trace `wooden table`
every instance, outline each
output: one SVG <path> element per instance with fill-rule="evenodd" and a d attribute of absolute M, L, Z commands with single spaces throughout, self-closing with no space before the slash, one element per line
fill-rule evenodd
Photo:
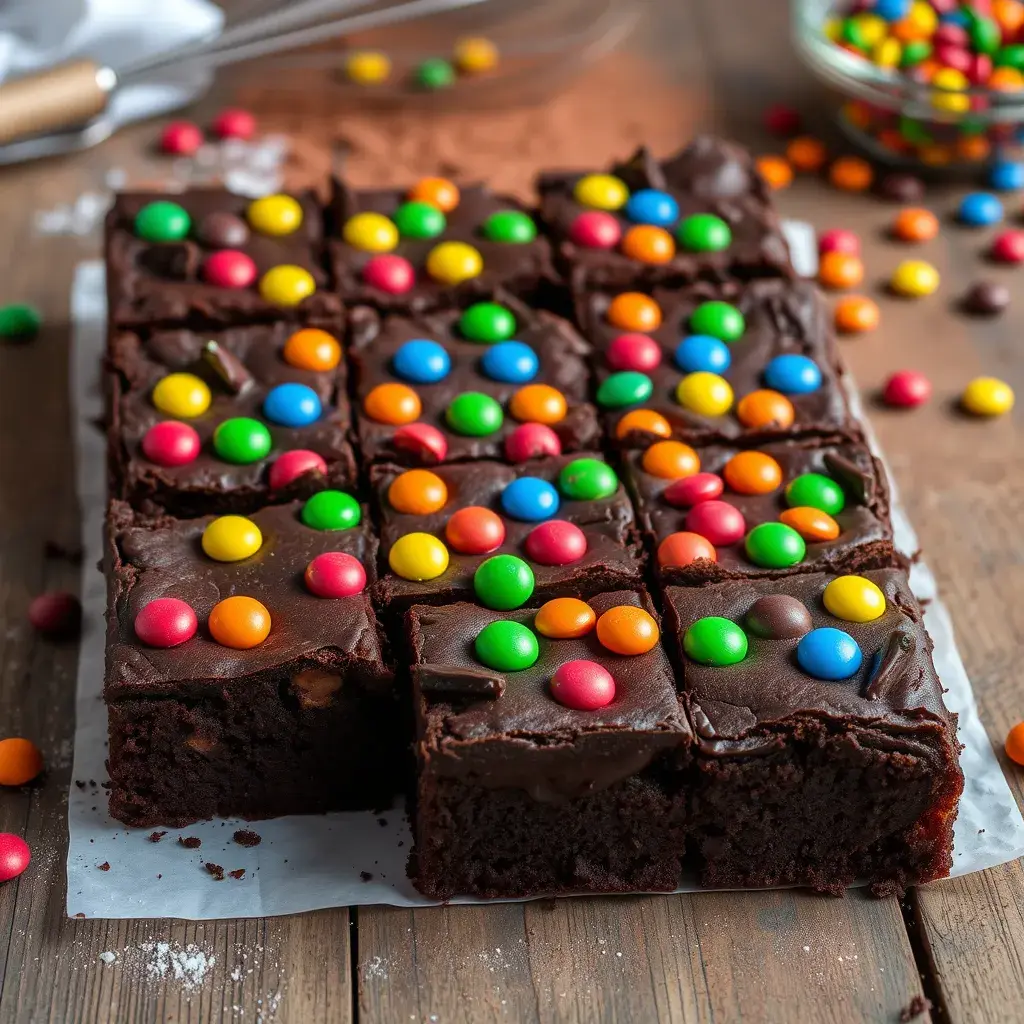
<path fill-rule="evenodd" d="M 792 891 L 582 899 L 410 911 L 383 907 L 330 910 L 286 918 L 213 922 L 67 920 L 65 914 L 66 793 L 69 785 L 76 649 L 39 640 L 24 621 L 30 596 L 48 587 L 77 588 L 78 566 L 45 550 L 47 540 L 74 546 L 78 527 L 67 397 L 67 299 L 72 266 L 94 252 L 94 240 L 38 237 L 32 215 L 99 185 L 105 168 L 143 166 L 146 126 L 73 158 L 0 171 L 0 230 L 4 253 L 0 301 L 33 301 L 45 312 L 47 327 L 33 344 L 0 346 L 0 730 L 36 738 L 50 767 L 42 786 L 0 794 L 0 830 L 26 835 L 36 858 L 25 876 L 0 888 L 0 1024 L 43 1021 L 375 1022 L 522 1022 L 665 1021 L 772 1022 L 895 1021 L 917 995 L 929 998 L 936 1021 L 1020 1021 L 1024 970 L 1024 879 L 1019 863 L 912 891 L 904 903 L 853 892 L 841 900 Z M 1024 698 L 1015 678 L 1024 623 L 1024 544 L 1020 538 L 1024 459 L 1019 415 L 983 425 L 955 416 L 950 405 L 965 381 L 981 371 L 1003 376 L 1024 396 L 1024 306 L 992 322 L 969 321 L 954 312 L 956 295 L 975 277 L 1019 274 L 982 268 L 978 257 L 988 234 L 948 227 L 921 251 L 944 275 L 941 294 L 920 303 L 883 299 L 883 329 L 842 345 L 866 395 L 898 367 L 921 367 L 935 382 L 936 400 L 909 416 L 873 409 L 872 418 L 955 623 L 961 648 L 995 745 L 1024 713 Z M 806 104 L 810 90 L 787 50 L 785 10 L 779 0 L 703 0 L 668 5 L 657 36 L 670 49 L 705 124 L 765 147 L 757 113 L 769 98 Z M 892 207 L 805 180 L 781 197 L 785 213 L 826 226 L 853 226 L 862 236 L 874 290 L 904 254 L 883 236 Z M 152 942 L 198 945 L 217 962 L 191 992 L 172 978 L 153 978 L 125 957 L 108 966 L 99 955 Z M 955 193 L 936 190 L 928 202 L 946 216 Z M 1007 763 L 1011 783 L 1019 797 L 1021 772 Z"/>

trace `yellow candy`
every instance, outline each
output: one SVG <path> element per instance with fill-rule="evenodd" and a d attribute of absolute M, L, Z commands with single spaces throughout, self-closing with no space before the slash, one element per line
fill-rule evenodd
<path fill-rule="evenodd" d="M 940 280 L 938 272 L 934 266 L 922 260 L 905 260 L 898 265 L 890 279 L 890 288 L 897 294 L 908 297 L 923 297 L 934 293 L 938 287 Z"/>
<path fill-rule="evenodd" d="M 261 297 L 266 301 L 282 307 L 292 307 L 297 305 L 316 291 L 315 280 L 309 272 L 301 267 L 289 265 L 279 265 L 268 270 L 260 279 L 259 290 Z"/>
<path fill-rule="evenodd" d="M 833 16 L 825 20 L 823 27 L 823 32 L 826 38 L 833 42 L 839 42 L 842 36 L 843 26 L 843 19 Z"/>
<path fill-rule="evenodd" d="M 616 176 L 605 174 L 589 174 L 580 179 L 574 187 L 574 197 L 579 204 L 591 208 L 610 211 L 617 210 L 624 206 L 629 196 L 628 187 Z"/>
<path fill-rule="evenodd" d="M 931 93 L 931 105 L 937 109 L 957 113 L 967 112 L 970 108 L 970 97 L 961 93 L 969 87 L 969 82 L 966 76 L 955 68 L 943 67 L 934 74 L 930 83 L 938 91 Z"/>
<path fill-rule="evenodd" d="M 391 570 L 401 578 L 414 581 L 424 581 L 433 579 L 445 572 L 449 563 L 449 554 L 445 545 L 431 534 L 420 532 L 413 532 L 400 537 L 391 548 L 388 559 Z"/>
<path fill-rule="evenodd" d="M 883 39 L 873 47 L 871 56 L 874 63 L 880 67 L 889 68 L 895 68 L 899 66 L 902 54 L 902 47 L 899 41 L 891 36 Z"/>
<path fill-rule="evenodd" d="M 854 16 L 852 20 L 857 23 L 860 37 L 867 46 L 873 47 L 884 39 L 888 31 L 888 23 L 878 15 L 867 13 L 862 13 Z"/>
<path fill-rule="evenodd" d="M 733 391 L 730 385 L 722 376 L 706 371 L 697 371 L 684 376 L 677 386 L 676 397 L 680 405 L 696 414 L 709 417 L 721 416 L 728 412 L 733 404 Z"/>
<path fill-rule="evenodd" d="M 922 39 L 934 33 L 938 25 L 938 15 L 934 8 L 925 0 L 914 0 L 907 18 L 920 31 Z"/>
<path fill-rule="evenodd" d="M 457 41 L 454 50 L 454 62 L 458 70 L 466 74 L 475 74 L 482 73 L 492 70 L 497 66 L 499 57 L 498 50 L 494 43 L 484 37 L 469 37 Z"/>
<path fill-rule="evenodd" d="M 448 241 L 435 246 L 428 255 L 425 264 L 427 272 L 434 279 L 448 285 L 455 285 L 479 276 L 483 269 L 483 260 L 481 254 L 472 246 L 464 242 Z"/>
<path fill-rule="evenodd" d="M 826 587 L 823 594 L 823 602 L 827 610 L 833 615 L 845 621 L 862 623 L 872 621 L 885 613 L 886 603 L 884 595 L 878 586 L 864 577 L 855 575 L 845 575 L 833 579 Z"/>
<path fill-rule="evenodd" d="M 393 250 L 398 245 L 399 235 L 397 226 L 387 217 L 379 213 L 365 212 L 351 217 L 344 225 L 342 233 L 346 243 L 361 251 L 381 253 Z"/>
<path fill-rule="evenodd" d="M 965 389 L 961 398 L 961 404 L 965 411 L 977 416 L 997 416 L 1007 413 L 1013 408 L 1015 396 L 1011 387 L 1005 382 L 993 377 L 978 377 L 971 381 Z"/>
<path fill-rule="evenodd" d="M 346 63 L 345 70 L 349 79 L 357 84 L 368 85 L 383 83 L 388 77 L 391 69 L 391 61 L 385 54 L 378 51 L 367 50 L 354 52 Z"/>
<path fill-rule="evenodd" d="M 190 373 L 177 372 L 170 374 L 159 381 L 153 389 L 152 398 L 153 403 L 158 410 L 176 418 L 193 418 L 201 415 L 207 411 L 211 402 L 210 389 L 202 379 Z"/>
<path fill-rule="evenodd" d="M 203 550 L 210 558 L 222 562 L 233 562 L 248 558 L 259 550 L 263 541 L 261 532 L 256 524 L 246 517 L 235 515 L 226 515 L 214 519 L 204 530 L 201 541 Z"/>
<path fill-rule="evenodd" d="M 252 202 L 249 206 L 247 213 L 248 220 L 253 229 L 265 235 L 280 236 L 291 234 L 301 226 L 303 219 L 302 207 L 296 199 L 288 195 L 279 194 L 263 197 Z"/>

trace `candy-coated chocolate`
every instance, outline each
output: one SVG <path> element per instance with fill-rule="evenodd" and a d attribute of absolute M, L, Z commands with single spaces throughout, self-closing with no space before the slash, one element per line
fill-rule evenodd
<path fill-rule="evenodd" d="M 613 468 L 604 460 L 593 458 L 577 458 L 562 468 L 559 475 L 558 487 L 562 494 L 573 500 L 588 501 L 602 500 L 615 494 L 619 485 L 618 478 Z"/>
<path fill-rule="evenodd" d="M 193 156 L 203 144 L 204 138 L 202 130 L 195 124 L 185 121 L 173 121 L 165 126 L 160 137 L 160 149 L 167 154 L 179 156 Z"/>
<path fill-rule="evenodd" d="M 399 474 L 391 483 L 388 489 L 388 501 L 395 510 L 403 514 L 422 515 L 430 515 L 442 509 L 449 498 L 445 482 L 432 471 L 424 469 L 410 469 Z"/>
<path fill-rule="evenodd" d="M 451 358 L 446 349 L 436 342 L 428 339 L 414 339 L 403 343 L 395 353 L 392 360 L 392 371 L 404 380 L 416 383 L 435 383 L 444 379 L 451 371 Z"/>
<path fill-rule="evenodd" d="M 679 204 L 669 193 L 660 190 L 648 188 L 639 190 L 631 194 L 626 203 L 624 212 L 629 220 L 636 224 L 650 225 L 662 228 L 667 228 L 673 225 L 679 217 Z"/>
<path fill-rule="evenodd" d="M 401 295 L 411 290 L 415 283 L 415 271 L 411 263 L 403 257 L 392 253 L 379 253 L 370 258 L 363 267 L 361 273 L 362 280 L 369 286 L 392 295 Z"/>
<path fill-rule="evenodd" d="M 714 499 L 700 502 L 691 508 L 686 517 L 685 524 L 686 530 L 704 537 L 716 547 L 735 544 L 742 540 L 746 531 L 746 525 L 742 513 L 734 506 L 724 501 Z"/>
<path fill-rule="evenodd" d="M 669 262 L 675 256 L 675 243 L 671 235 L 662 228 L 649 225 L 635 225 L 627 230 L 622 239 L 621 250 L 624 255 L 643 263 L 657 265 Z"/>
<path fill-rule="evenodd" d="M 752 429 L 760 429 L 772 426 L 784 428 L 792 425 L 795 418 L 795 410 L 789 399 L 777 391 L 769 389 L 758 389 L 741 398 L 736 407 L 736 415 L 743 426 Z"/>
<path fill-rule="evenodd" d="M 796 354 L 784 354 L 775 357 L 769 361 L 764 370 L 764 381 L 767 387 L 785 395 L 799 395 L 812 393 L 820 388 L 822 381 L 821 371 L 814 361 L 805 356 Z"/>
<path fill-rule="evenodd" d="M 81 604 L 76 596 L 66 591 L 47 591 L 33 598 L 28 607 L 28 619 L 33 628 L 44 635 L 56 638 L 65 638 L 77 634 L 81 626 L 82 612 Z"/>
<path fill-rule="evenodd" d="M 458 323 L 459 332 L 468 340 L 486 343 L 510 340 L 516 332 L 516 323 L 513 313 L 506 307 L 494 302 L 481 302 L 470 305 L 463 313 Z"/>
<path fill-rule="evenodd" d="M 528 522 L 545 520 L 557 514 L 560 502 L 558 491 L 548 481 L 535 477 L 524 476 L 511 481 L 503 490 L 501 496 L 501 505 L 505 513 L 515 519 Z"/>
<path fill-rule="evenodd" d="M 210 389 L 202 379 L 193 374 L 181 372 L 167 374 L 155 385 L 152 394 L 153 404 L 158 410 L 171 416 L 182 418 L 194 418 L 200 416 L 207 411 L 212 400 Z"/>
<path fill-rule="evenodd" d="M 731 356 L 728 345 L 715 336 L 695 334 L 684 338 L 677 347 L 674 354 L 675 363 L 683 373 L 707 372 L 715 374 L 723 374 L 731 366 Z"/>
<path fill-rule="evenodd" d="M 225 515 L 213 519 L 204 529 L 201 540 L 202 549 L 208 557 L 221 562 L 233 562 L 243 560 L 258 552 L 263 542 L 262 533 L 257 525 L 247 517 L 236 515 Z"/>
<path fill-rule="evenodd" d="M 239 465 L 249 464 L 265 458 L 270 452 L 272 445 L 272 439 L 269 431 L 265 425 L 259 421 L 248 417 L 237 417 L 222 421 L 214 431 L 213 440 L 214 451 L 222 460 Z"/>
<path fill-rule="evenodd" d="M 341 358 L 341 346 L 333 336 L 324 330 L 313 328 L 305 328 L 296 331 L 288 337 L 282 351 L 283 359 L 293 367 L 319 372 L 329 371 L 337 367 Z"/>
<path fill-rule="evenodd" d="M 315 293 L 316 289 L 315 281 L 311 273 L 303 267 L 282 264 L 271 268 L 259 279 L 259 293 L 265 301 L 282 307 L 291 308 L 299 305 L 302 301 Z"/>
<path fill-rule="evenodd" d="M 990 377 L 978 377 L 969 382 L 961 397 L 961 406 L 967 412 L 977 416 L 985 417 L 1002 415 L 1010 411 L 1014 404 L 1014 392 L 1008 384 L 996 378 Z"/>
<path fill-rule="evenodd" d="M 713 417 L 724 415 L 732 408 L 734 397 L 731 385 L 720 375 L 703 370 L 685 375 L 679 382 L 676 389 L 676 398 L 680 405 L 690 411 L 702 416 Z"/>
<path fill-rule="evenodd" d="M 572 564 L 584 556 L 587 550 L 587 541 L 584 532 L 575 524 L 562 520 L 550 520 L 536 526 L 526 538 L 524 546 L 526 553 L 531 560 L 542 565 L 557 566 Z"/>
<path fill-rule="evenodd" d="M 902 261 L 896 268 L 890 279 L 890 289 L 896 294 L 907 297 L 922 297 L 930 295 L 936 291 L 940 281 L 938 272 L 934 266 L 925 261 L 915 260 Z"/>
<path fill-rule="evenodd" d="M 774 154 L 767 154 L 756 158 L 755 165 L 757 171 L 772 190 L 781 190 L 789 187 L 793 181 L 794 173 L 792 165 L 782 156 Z"/>
<path fill-rule="evenodd" d="M 643 402 L 649 399 L 653 392 L 653 384 L 650 377 L 640 371 L 624 370 L 612 374 L 600 383 L 595 396 L 597 404 L 603 408 L 618 408 Z"/>
<path fill-rule="evenodd" d="M 656 442 L 648 447 L 642 458 L 642 465 L 645 472 L 660 478 L 673 480 L 694 475 L 700 470 L 699 457 L 693 448 L 681 442 L 668 440 Z"/>
<path fill-rule="evenodd" d="M 526 244 L 535 240 L 537 236 L 537 228 L 532 218 L 524 212 L 515 210 L 502 210 L 491 214 L 484 222 L 482 230 L 485 237 L 494 242 L 509 244 Z"/>
<path fill-rule="evenodd" d="M 554 424 L 562 421 L 567 413 L 567 402 L 563 393 L 547 384 L 526 384 L 515 392 L 509 402 L 509 411 L 514 418 L 522 422 L 536 422 L 546 425 Z"/>
<path fill-rule="evenodd" d="M 797 531 L 806 542 L 823 542 L 835 540 L 841 532 L 838 523 L 827 513 L 809 506 L 799 506 L 782 511 L 778 517 L 781 522 Z"/>
<path fill-rule="evenodd" d="M 724 483 L 719 475 L 708 472 L 699 472 L 693 475 L 675 481 L 666 488 L 661 497 L 674 507 L 688 508 L 704 502 L 716 499 L 723 493 Z"/>
<path fill-rule="evenodd" d="M 1003 282 L 984 280 L 973 284 L 964 295 L 962 302 L 962 307 L 965 312 L 980 316 L 993 316 L 1002 313 L 1009 305 L 1011 298 L 1010 290 Z"/>
<path fill-rule="evenodd" d="M 1005 743 L 1005 750 L 1008 757 L 1019 765 L 1024 765 L 1024 722 L 1021 722 L 1011 728 L 1007 736 Z"/>
<path fill-rule="evenodd" d="M 206 283 L 219 287 L 233 289 L 243 289 L 253 284 L 257 276 L 257 268 L 251 257 L 240 251 L 225 249 L 210 254 L 204 261 L 202 267 L 202 277 Z"/>
<path fill-rule="evenodd" d="M 399 230 L 393 221 L 382 214 L 371 212 L 363 212 L 354 215 L 345 222 L 342 229 L 342 237 L 345 242 L 358 250 L 366 252 L 383 253 L 392 251 L 399 243 Z"/>
<path fill-rule="evenodd" d="M 534 629 L 542 635 L 554 639 L 576 638 L 587 634 L 594 628 L 596 621 L 596 614 L 588 603 L 577 598 L 569 597 L 550 599 L 538 609 L 534 621 Z"/>
<path fill-rule="evenodd" d="M 845 191 L 862 192 L 867 190 L 872 184 L 874 172 L 870 164 L 862 158 L 854 156 L 843 156 L 833 162 L 829 170 L 829 180 L 836 187 Z"/>
<path fill-rule="evenodd" d="M 523 559 L 511 554 L 499 554 L 486 559 L 475 571 L 473 581 L 475 595 L 484 606 L 496 610 L 510 610 L 523 606 L 532 596 L 535 584 L 533 571 Z"/>
<path fill-rule="evenodd" d="M 772 134 L 784 138 L 788 138 L 800 130 L 802 120 L 800 112 L 793 107 L 779 103 L 773 103 L 766 108 L 762 117 L 765 128 Z"/>
<path fill-rule="evenodd" d="M 0 305 L 0 338 L 15 340 L 27 340 L 37 335 L 42 325 L 42 316 L 36 308 L 26 303 L 9 303 Z"/>
<path fill-rule="evenodd" d="M 588 249 L 613 249 L 622 239 L 622 228 L 617 218 L 612 214 L 598 210 L 587 210 L 580 213 L 570 225 L 569 238 L 576 244 Z"/>
<path fill-rule="evenodd" d="M 809 609 L 798 599 L 790 595 L 775 594 L 764 596 L 756 600 L 747 613 L 745 621 L 749 631 L 759 637 L 773 640 L 799 638 L 811 630 L 813 624 Z"/>
<path fill-rule="evenodd" d="M 657 621 L 644 609 L 626 605 L 611 607 L 597 618 L 596 629 L 598 640 L 607 649 L 622 655 L 638 655 L 648 652 L 658 643 L 660 632 Z"/>
<path fill-rule="evenodd" d="M 151 242 L 160 243 L 183 241 L 187 236 L 191 227 L 191 218 L 185 209 L 175 202 L 164 200 L 159 200 L 147 204 L 140 209 L 134 221 L 134 231 L 137 236 Z"/>
<path fill-rule="evenodd" d="M 169 648 L 185 642 L 195 634 L 198 628 L 198 623 L 195 611 L 186 602 L 176 598 L 157 598 L 145 605 L 137 614 L 134 621 L 134 629 L 137 636 L 143 644 L 156 648 Z"/>
<path fill-rule="evenodd" d="M 362 592 L 365 588 L 367 580 L 365 570 L 359 560 L 350 554 L 338 551 L 321 553 L 308 563 L 304 575 L 305 583 L 310 592 L 319 597 L 337 599 L 354 596 Z"/>
<path fill-rule="evenodd" d="M 248 224 L 239 217 L 226 211 L 214 211 L 205 215 L 195 227 L 194 232 L 197 239 L 208 247 L 218 249 L 238 249 L 246 245 L 249 241 L 251 234 Z"/>
<path fill-rule="evenodd" d="M 387 55 L 379 51 L 361 50 L 351 54 L 345 62 L 345 73 L 349 80 L 361 85 L 370 85 L 379 84 L 387 80 L 391 70 L 391 61 Z"/>
<path fill-rule="evenodd" d="M 863 656 L 858 644 L 847 632 L 831 627 L 824 627 L 811 630 L 803 636 L 797 644 L 796 657 L 801 668 L 815 678 L 833 681 L 846 679 L 855 674 L 862 664 Z"/>
<path fill-rule="evenodd" d="M 543 456 L 555 456 L 561 454 L 561 442 L 557 434 L 548 426 L 538 423 L 523 423 L 518 426 L 506 437 L 504 446 L 506 456 L 512 463 L 519 463 Z"/>
<path fill-rule="evenodd" d="M 423 462 L 442 462 L 446 458 L 448 447 L 447 439 L 442 431 L 430 424 L 415 422 L 400 427 L 394 433 L 391 440 L 392 445 L 399 450 L 409 452 Z"/>
<path fill-rule="evenodd" d="M 741 494 L 753 495 L 770 493 L 779 487 L 782 481 L 782 470 L 777 460 L 763 452 L 753 451 L 742 451 L 731 457 L 724 467 L 723 474 L 725 482 L 731 489 Z"/>
<path fill-rule="evenodd" d="M 616 295 L 609 305 L 606 315 L 608 322 L 614 326 L 626 331 L 649 332 L 656 330 L 662 323 L 662 312 L 658 304 L 650 297 L 640 292 L 625 292 Z"/>
<path fill-rule="evenodd" d="M 717 215 L 705 213 L 685 217 L 679 224 L 676 230 L 676 238 L 681 248 L 694 252 L 717 252 L 727 249 L 732 241 L 732 232 L 727 222 Z"/>
<path fill-rule="evenodd" d="M 37 746 L 29 740 L 21 737 L 10 737 L 0 740 L 0 786 L 19 787 L 27 784 L 40 775 L 44 768 L 43 758 Z"/>
<path fill-rule="evenodd" d="M 366 415 L 377 422 L 395 425 L 409 424 L 418 419 L 422 410 L 422 404 L 418 394 L 411 388 L 403 384 L 387 382 L 375 386 L 364 398 L 363 408 Z"/>
<path fill-rule="evenodd" d="M 410 200 L 416 200 L 425 202 L 435 206 L 446 214 L 456 210 L 460 200 L 460 192 L 456 185 L 448 179 L 437 177 L 426 177 L 419 180 L 410 191 L 407 197 Z"/>
<path fill-rule="evenodd" d="M 416 200 L 411 200 L 400 205 L 393 215 L 393 221 L 400 235 L 407 238 L 422 239 L 434 238 L 445 231 L 448 222 L 444 213 L 432 204 Z"/>
<path fill-rule="evenodd" d="M 628 200 L 629 190 L 622 180 L 610 174 L 589 174 L 579 179 L 574 187 L 574 198 L 580 205 L 594 209 L 612 211 L 622 208 Z"/>
<path fill-rule="evenodd" d="M 900 408 L 912 408 L 927 402 L 931 396 L 932 388 L 931 382 L 924 374 L 910 370 L 896 372 L 889 377 L 883 389 L 883 399 L 887 405 Z"/>
<path fill-rule="evenodd" d="M 660 364 L 662 356 L 661 348 L 655 340 L 644 334 L 636 333 L 623 333 L 614 338 L 608 347 L 605 354 L 606 363 L 612 370 L 648 372 Z"/>
<path fill-rule="evenodd" d="M 186 423 L 169 420 L 156 423 L 148 429 L 141 442 L 142 451 L 146 458 L 158 465 L 166 467 L 183 466 L 193 461 L 198 457 L 201 447 L 201 443 L 198 433 Z"/>
<path fill-rule="evenodd" d="M 352 495 L 338 490 L 328 489 L 316 493 L 305 502 L 300 515 L 302 522 L 310 528 L 323 531 L 347 529 L 358 525 L 363 517 L 359 503 Z"/>
<path fill-rule="evenodd" d="M 281 453 L 271 464 L 268 475 L 268 482 L 271 492 L 279 492 L 306 474 L 313 473 L 326 477 L 327 469 L 325 460 L 316 452 L 306 449 L 294 449 Z"/>
<path fill-rule="evenodd" d="M 1004 215 L 1002 203 L 997 196 L 990 193 L 976 192 L 963 196 L 958 209 L 958 219 L 963 223 L 970 226 L 989 226 L 1000 222 Z"/>
<path fill-rule="evenodd" d="M 250 111 L 239 108 L 228 108 L 221 111 L 215 118 L 211 126 L 213 132 L 218 138 L 248 140 L 256 134 L 256 118 Z"/>
<path fill-rule="evenodd" d="M 748 534 L 745 543 L 745 549 L 747 556 L 755 565 L 766 568 L 788 568 L 802 561 L 806 553 L 806 544 L 802 537 L 792 528 L 782 523 L 767 522 L 756 525 Z"/>
<path fill-rule="evenodd" d="M 394 573 L 404 579 L 412 581 L 426 581 L 434 579 L 445 572 L 449 563 L 449 554 L 445 545 L 433 535 L 422 532 L 412 532 L 401 537 L 392 545 L 388 556 L 389 566 Z"/>
<path fill-rule="evenodd" d="M 846 621 L 863 623 L 877 619 L 885 612 L 886 604 L 884 595 L 877 585 L 864 577 L 857 575 L 843 575 L 831 580 L 823 592 L 823 602 L 827 610 L 836 617 Z"/>
<path fill-rule="evenodd" d="M 995 238 L 991 246 L 990 255 L 994 261 L 1014 264 L 1024 262 L 1024 230 L 1011 229 L 1003 232 Z"/>
<path fill-rule="evenodd" d="M 880 320 L 880 313 L 878 305 L 868 297 L 856 295 L 849 295 L 841 298 L 836 305 L 834 315 L 834 321 L 837 331 L 847 334 L 871 331 L 878 327 Z"/>
<path fill-rule="evenodd" d="M 517 341 L 503 341 L 490 345 L 480 360 L 480 367 L 484 374 L 494 380 L 506 383 L 527 383 L 535 377 L 539 369 L 539 362 L 536 352 L 527 344 Z"/>
<path fill-rule="evenodd" d="M 29 866 L 31 859 L 31 852 L 27 843 L 20 837 L 12 833 L 0 833 L 0 884 L 11 880 L 22 874 Z"/>
<path fill-rule="evenodd" d="M 659 413 L 645 409 L 637 409 L 627 413 L 618 420 L 615 430 L 616 437 L 620 439 L 624 438 L 633 432 L 648 433 L 661 438 L 671 437 L 672 429 L 667 419 Z"/>
<path fill-rule="evenodd" d="M 212 638 L 222 646 L 242 650 L 252 648 L 265 641 L 271 630 L 271 615 L 264 605 L 252 597 L 235 595 L 218 602 L 210 612 L 207 625 Z"/>
<path fill-rule="evenodd" d="M 806 173 L 815 173 L 822 169 L 827 158 L 827 150 L 822 142 L 810 136 L 798 136 L 790 141 L 786 148 L 786 157 L 796 170 Z"/>
<path fill-rule="evenodd" d="M 818 273 L 818 281 L 826 289 L 847 289 L 858 286 L 864 279 L 864 266 L 859 256 L 841 252 L 828 252 L 820 258 Z"/>
<path fill-rule="evenodd" d="M 286 382 L 271 389 L 265 397 L 262 408 L 263 415 L 269 422 L 292 428 L 304 427 L 316 422 L 322 414 L 322 407 L 319 397 L 315 391 L 306 385 L 295 382 Z"/>
<path fill-rule="evenodd" d="M 501 517 L 488 508 L 477 506 L 468 506 L 455 511 L 445 526 L 445 538 L 449 546 L 460 553 L 474 555 L 485 554 L 495 550 L 504 542 L 506 534 L 504 522 Z"/>
<path fill-rule="evenodd" d="M 445 59 L 435 57 L 424 60 L 414 69 L 413 82 L 421 89 L 428 91 L 436 91 L 450 87 L 455 81 L 455 71 L 451 64 Z"/>
<path fill-rule="evenodd" d="M 614 678 L 605 667 L 588 659 L 577 659 L 562 664 L 555 670 L 550 683 L 551 694 L 556 701 L 566 707 L 581 711 L 592 711 L 605 707 L 614 701 L 616 692 Z"/>
<path fill-rule="evenodd" d="M 291 196 L 282 194 L 274 194 L 255 199 L 248 207 L 246 216 L 251 227 L 262 234 L 273 236 L 284 236 L 294 233 L 303 223 L 303 210 L 299 202 Z"/>
<path fill-rule="evenodd" d="M 841 486 L 833 479 L 822 474 L 812 472 L 799 475 L 787 484 L 785 491 L 786 502 L 791 508 L 807 506 L 818 509 L 832 516 L 838 515 L 845 507 L 845 495 Z"/>
<path fill-rule="evenodd" d="M 500 405 L 493 397 L 480 392 L 463 392 L 453 399 L 446 410 L 445 417 L 446 422 L 453 431 L 465 436 L 487 436 L 500 430 L 505 416 Z"/>
<path fill-rule="evenodd" d="M 476 656 L 486 667 L 501 671 L 520 671 L 531 667 L 539 658 L 539 645 L 535 634 L 525 625 L 515 622 L 498 620 L 487 624 L 477 635 L 474 642 L 474 649 Z"/>
<path fill-rule="evenodd" d="M 859 237 L 852 231 L 845 229 L 831 229 L 824 232 L 819 236 L 818 245 L 819 256 L 831 252 L 838 252 L 856 256 L 861 256 L 861 243 Z"/>
<path fill-rule="evenodd" d="M 427 256 L 425 266 L 427 273 L 437 281 L 450 285 L 456 285 L 479 276 L 483 269 L 483 259 L 478 250 L 467 243 L 455 241 L 445 241 L 434 247 Z"/>
<path fill-rule="evenodd" d="M 713 562 L 717 562 L 717 551 L 711 542 L 701 535 L 686 531 L 679 531 L 670 534 L 661 541 L 657 550 L 657 559 L 659 566 L 666 568 L 687 566 L 700 558 Z"/>
<path fill-rule="evenodd" d="M 988 180 L 990 187 L 999 191 L 1015 191 L 1024 188 L 1024 162 L 1005 159 L 1001 159 L 993 162 L 989 170 Z M 1018 43 L 1013 49 L 1012 57 L 1019 62 L 1015 69 L 1019 72 L 1024 68 L 1024 48 Z"/>
<path fill-rule="evenodd" d="M 688 627 L 683 638 L 683 647 L 687 656 L 698 663 L 718 667 L 722 667 L 739 663 L 746 657 L 748 650 L 747 636 L 741 627 L 729 619 L 717 616 L 706 616 L 698 620 Z"/>
<path fill-rule="evenodd" d="M 460 72 L 467 75 L 480 74 L 493 70 L 499 63 L 499 52 L 497 47 L 491 40 L 484 37 L 467 37 L 457 40 L 453 52 L 453 57 L 455 65 Z"/>
<path fill-rule="evenodd" d="M 688 325 L 692 333 L 709 335 L 728 343 L 740 340 L 745 330 L 745 319 L 742 313 L 735 305 L 719 300 L 709 300 L 698 305 L 690 317 Z"/>

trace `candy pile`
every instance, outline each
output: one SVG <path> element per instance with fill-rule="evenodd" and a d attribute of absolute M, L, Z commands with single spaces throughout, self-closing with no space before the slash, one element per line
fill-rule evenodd
<path fill-rule="evenodd" d="M 405 76 L 411 88 L 427 91 L 444 90 L 455 84 L 459 76 L 471 78 L 494 71 L 499 66 L 499 50 L 492 40 L 482 37 L 464 37 L 455 42 L 450 59 L 439 57 L 428 58 L 412 66 Z M 388 82 L 392 75 L 393 61 L 387 53 L 377 50 L 357 50 L 347 56 L 344 67 L 346 79 L 358 85 L 375 86 Z"/>

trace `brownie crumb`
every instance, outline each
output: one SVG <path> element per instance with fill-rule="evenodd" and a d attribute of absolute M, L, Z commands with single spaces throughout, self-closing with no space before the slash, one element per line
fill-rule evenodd
<path fill-rule="evenodd" d="M 195 849 L 201 847 L 202 841 L 197 837 L 178 837 L 178 844 L 187 849 Z"/>
<path fill-rule="evenodd" d="M 166 831 L 153 831 L 148 837 L 148 841 L 155 843 L 160 842 L 167 833 Z"/>
<path fill-rule="evenodd" d="M 377 820 L 377 824 L 381 827 L 387 827 L 388 823 L 387 819 L 383 817 L 379 817 L 375 820 Z"/>
<path fill-rule="evenodd" d="M 257 846 L 262 842 L 262 837 L 256 832 L 249 830 L 236 830 L 233 835 L 233 839 L 235 843 L 241 846 L 249 848 Z"/>
<path fill-rule="evenodd" d="M 110 870 L 110 866 L 109 862 L 103 862 L 102 864 L 98 865 L 98 869 L 105 872 Z"/>
<path fill-rule="evenodd" d="M 206 862 L 204 865 L 206 871 L 217 881 L 223 880 L 225 874 L 222 866 L 211 862 Z"/>
<path fill-rule="evenodd" d="M 905 894 L 905 888 L 896 880 L 889 879 L 874 882 L 869 886 L 869 890 L 874 897 L 881 899 L 894 896 L 898 899 L 902 900 Z"/>
<path fill-rule="evenodd" d="M 899 1020 L 900 1024 L 905 1024 L 924 1014 L 932 1009 L 931 1001 L 922 995 L 917 995 L 911 1000 L 909 1004 L 900 1011 Z"/>
<path fill-rule="evenodd" d="M 81 912 L 79 912 L 74 915 L 76 919 L 82 919 L 87 918 L 85 914 Z"/>
<path fill-rule="evenodd" d="M 87 783 L 83 780 L 75 780 L 75 786 L 81 790 L 85 790 Z"/>
<path fill-rule="evenodd" d="M 240 868 L 229 872 L 229 876 L 234 879 L 239 880 L 243 878 L 245 874 L 245 869 Z"/>
<path fill-rule="evenodd" d="M 373 878 L 373 873 L 366 871 L 360 871 L 360 877 L 363 882 L 370 882 Z"/>

